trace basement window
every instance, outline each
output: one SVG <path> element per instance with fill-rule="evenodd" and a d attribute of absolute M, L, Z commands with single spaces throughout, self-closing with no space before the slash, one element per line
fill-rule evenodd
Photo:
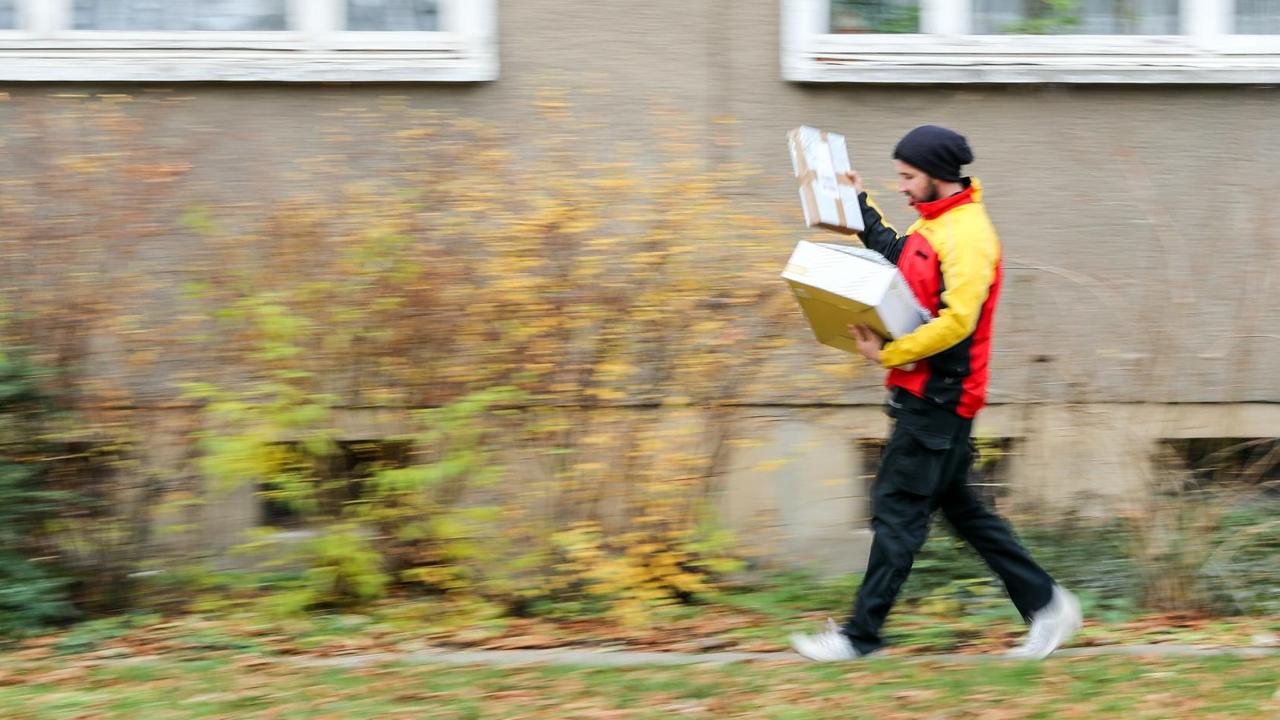
<path fill-rule="evenodd" d="M 310 459 L 308 473 L 318 486 L 314 494 L 317 505 L 316 512 L 321 516 L 334 517 L 340 514 L 345 505 L 359 501 L 363 496 L 366 481 L 379 469 L 406 467 L 409 460 L 409 443 L 402 441 L 360 440 L 339 442 L 337 452 L 328 456 Z M 260 484 L 257 495 L 260 499 L 260 525 L 285 529 L 302 529 L 306 527 L 306 514 L 291 499 L 287 489 L 267 484 Z"/>
<path fill-rule="evenodd" d="M 1160 463 L 1164 469 L 1185 473 L 1185 489 L 1207 489 L 1217 487 L 1258 487 L 1280 493 L 1280 438 L 1191 438 L 1162 440 Z"/>
<path fill-rule="evenodd" d="M 1011 464 L 1008 460 L 1015 450 L 1013 438 L 980 437 L 973 439 L 978 449 L 968 482 L 981 500 L 990 508 L 997 511 L 1009 494 L 1010 484 L 1009 471 Z M 871 501 L 873 488 L 885 445 L 885 440 L 877 438 L 862 438 L 857 441 L 857 450 L 861 463 L 861 471 L 857 480 L 861 489 L 860 506 L 854 514 L 856 527 L 869 527 L 872 512 Z"/>

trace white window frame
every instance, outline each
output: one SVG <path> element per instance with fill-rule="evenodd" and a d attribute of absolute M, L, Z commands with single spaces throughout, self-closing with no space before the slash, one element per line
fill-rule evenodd
<path fill-rule="evenodd" d="M 782 0 L 781 64 L 784 79 L 796 82 L 926 84 L 950 83 L 1227 84 L 1270 84 L 1280 82 L 1280 35 L 1232 35 L 1235 0 L 1180 0 L 1181 34 L 1156 36 L 1118 35 L 971 35 L 972 0 L 921 0 L 921 34 L 838 34 L 830 32 L 830 0 Z"/>
<path fill-rule="evenodd" d="M 173 82 L 204 81 L 336 82 L 478 82 L 498 78 L 497 0 L 440 0 L 440 30 L 428 32 L 354 32 L 345 30 L 345 0 L 287 0 L 287 30 L 259 32 L 187 31 L 88 31 L 72 29 L 73 0 L 17 0 L 19 30 L 0 30 L 0 81 Z"/>

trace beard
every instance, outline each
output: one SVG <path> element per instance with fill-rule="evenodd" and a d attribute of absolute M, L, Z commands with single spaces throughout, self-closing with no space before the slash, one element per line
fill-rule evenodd
<path fill-rule="evenodd" d="M 931 179 L 923 193 L 918 196 L 908 191 L 904 193 L 908 198 L 910 205 L 914 205 L 933 202 L 941 199 L 941 195 L 937 181 Z"/>
<path fill-rule="evenodd" d="M 923 196 L 915 200 L 918 203 L 927 203 L 934 202 L 942 198 L 941 196 L 937 181 L 931 180 Z"/>

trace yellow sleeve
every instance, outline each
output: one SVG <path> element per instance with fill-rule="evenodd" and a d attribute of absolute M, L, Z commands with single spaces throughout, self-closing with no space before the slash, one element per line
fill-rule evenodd
<path fill-rule="evenodd" d="M 922 360 L 955 346 L 973 333 L 979 320 L 981 309 L 989 294 L 995 275 L 999 252 L 998 241 L 992 232 L 964 233 L 943 226 L 930 241 L 939 258 L 944 285 L 941 297 L 944 306 L 938 316 L 909 334 L 887 344 L 881 349 L 881 365 L 889 369 Z"/>

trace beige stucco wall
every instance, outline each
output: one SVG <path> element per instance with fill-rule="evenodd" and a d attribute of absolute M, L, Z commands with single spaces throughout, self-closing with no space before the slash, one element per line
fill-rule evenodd
<path fill-rule="evenodd" d="M 1276 435 L 1268 403 L 1280 400 L 1280 379 L 1269 358 L 1280 349 L 1280 295 L 1272 278 L 1280 260 L 1280 229 L 1271 196 L 1272 174 L 1280 162 L 1280 95 L 1274 87 L 905 86 L 797 85 L 780 79 L 778 1 L 503 0 L 500 4 L 501 79 L 484 84 L 95 86 L 10 84 L 0 105 L 1 169 L 40 163 L 49 138 L 4 133 L 33 112 L 53 117 L 76 98 L 48 101 L 49 96 L 125 92 L 154 103 L 141 113 L 152 134 L 188 146 L 193 170 L 185 180 L 214 202 L 267 199 L 295 193 L 308 182 L 291 160 L 323 149 L 319 128 L 350 108 L 375 107 L 386 95 L 402 96 L 410 107 L 447 110 L 491 122 L 514 137 L 517 152 L 532 151 L 540 134 L 558 130 L 529 110 L 544 92 L 562 93 L 584 123 L 584 148 L 643 141 L 655 126 L 674 123 L 701 139 L 707 166 L 744 162 L 764 171 L 743 198 L 795 224 L 795 239 L 817 235 L 801 227 L 783 141 L 785 129 L 803 123 L 848 133 L 856 165 L 899 226 L 910 223 L 910 212 L 892 190 L 891 145 L 908 128 L 927 121 L 955 127 L 969 138 L 978 158 L 972 170 L 985 184 L 989 209 L 1005 244 L 1006 284 L 998 319 L 991 398 L 995 406 L 979 421 L 979 432 L 1023 438 L 1014 476 L 1022 497 L 1042 502 L 1086 491 L 1139 487 L 1152 441 L 1191 426 L 1204 434 Z M 787 552 L 830 555 L 828 540 L 858 530 L 846 503 L 859 503 L 853 438 L 883 433 L 877 372 L 855 378 L 841 408 L 807 409 L 807 397 L 769 397 L 777 422 L 764 424 L 765 447 L 814 447 L 781 475 L 753 478 L 743 457 L 728 478 L 725 512 L 742 529 L 764 517 L 787 528 Z M 170 244 L 156 240 L 145 260 L 160 272 L 190 251 L 176 229 Z M 812 343 L 788 362 L 834 351 Z M 1232 426 L 1224 417 L 1251 417 Z M 845 560 L 822 556 L 829 567 Z"/>
<path fill-rule="evenodd" d="M 1280 260 L 1280 230 L 1268 193 L 1271 171 L 1280 161 L 1280 93 L 1269 87 L 905 86 L 799 85 L 779 77 L 777 3 L 541 0 L 500 4 L 502 77 L 494 83 L 399 85 L 232 85 L 156 86 L 8 85 L 9 102 L 0 103 L 0 127 L 37 112 L 56 114 L 76 100 L 44 101 L 53 94 L 132 93 L 142 101 L 164 98 L 139 112 L 155 136 L 186 147 L 194 169 L 186 180 L 212 202 L 270 198 L 300 192 L 307 183 L 292 160 L 322 151 L 325 131 L 343 111 L 376 106 L 387 95 L 403 96 L 411 107 L 444 109 L 492 122 L 515 138 L 516 149 L 533 147 L 539 134 L 558 129 L 530 111 L 541 92 L 552 89 L 570 101 L 603 155 L 618 143 L 643 142 L 656 124 L 678 123 L 704 143 L 708 164 L 743 162 L 763 170 L 748 199 L 796 223 L 796 238 L 815 235 L 800 227 L 782 139 L 786 129 L 802 122 L 849 133 L 855 161 L 893 220 L 905 227 L 912 213 L 892 191 L 891 147 L 904 130 L 923 122 L 946 123 L 967 135 L 978 157 L 971 171 L 985 182 L 989 209 L 1005 244 L 1007 283 L 1000 313 L 992 390 L 994 402 L 1187 402 L 1268 401 L 1280 398 L 1280 375 L 1271 372 L 1266 357 L 1280 349 L 1273 327 L 1280 321 L 1280 296 L 1271 286 L 1270 271 Z M 0 164 L 40 162 L 48 138 L 7 136 Z M 868 389 L 850 396 L 851 402 L 875 401 Z"/>

